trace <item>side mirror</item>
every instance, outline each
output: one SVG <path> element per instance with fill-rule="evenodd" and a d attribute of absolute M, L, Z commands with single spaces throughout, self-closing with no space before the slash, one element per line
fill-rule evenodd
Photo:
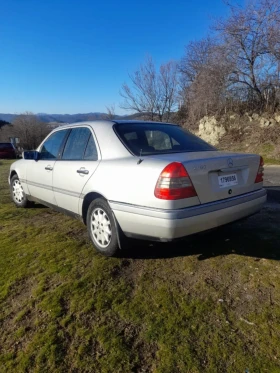
<path fill-rule="evenodd" d="M 39 154 L 41 154 L 37 151 L 24 151 L 23 154 L 23 158 L 26 159 L 35 160 L 35 161 L 39 160 Z"/>

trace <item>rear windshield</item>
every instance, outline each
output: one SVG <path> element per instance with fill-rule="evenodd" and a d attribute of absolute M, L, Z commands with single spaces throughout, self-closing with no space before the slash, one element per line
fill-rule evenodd
<path fill-rule="evenodd" d="M 0 149 L 3 149 L 1 150 L 6 149 L 13 149 L 13 145 L 10 143 L 0 143 Z"/>
<path fill-rule="evenodd" d="M 144 122 L 146 123 L 121 123 L 114 125 L 115 132 L 124 144 L 136 156 L 145 155 L 177 153 L 189 152 L 208 151 L 216 150 L 216 149 L 204 141 L 179 126 L 167 124 L 150 123 Z"/>

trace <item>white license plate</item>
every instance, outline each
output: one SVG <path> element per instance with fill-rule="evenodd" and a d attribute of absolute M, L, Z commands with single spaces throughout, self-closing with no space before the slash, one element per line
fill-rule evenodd
<path fill-rule="evenodd" d="M 237 174 L 227 174 L 229 175 L 219 176 L 218 175 L 218 179 L 220 188 L 230 187 L 238 184 Z"/>

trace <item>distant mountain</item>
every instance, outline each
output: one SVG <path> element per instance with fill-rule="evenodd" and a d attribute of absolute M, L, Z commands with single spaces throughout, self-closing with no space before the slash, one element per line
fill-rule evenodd
<path fill-rule="evenodd" d="M 17 115 L 11 114 L 1 114 L 0 112 L 0 119 L 11 123 L 14 119 L 16 116 Z"/>
<path fill-rule="evenodd" d="M 80 114 L 82 113 L 76 114 L 50 114 L 40 113 L 36 115 L 44 122 L 51 122 L 72 123 L 86 121 L 101 119 L 102 119 L 106 118 L 106 114 L 97 112 L 96 113 L 92 113 Z"/>
<path fill-rule="evenodd" d="M 107 113 L 94 112 L 96 113 L 91 113 L 81 114 L 83 113 L 75 114 L 52 114 L 40 113 L 36 114 L 39 120 L 46 123 L 56 122 L 61 123 L 73 123 L 85 121 L 89 121 L 101 119 L 107 119 Z M 0 120 L 3 120 L 12 123 L 18 115 L 16 114 L 10 114 L 0 113 Z M 141 119 L 141 115 L 137 113 L 138 114 L 124 115 L 125 116 L 116 115 L 114 119 Z"/>

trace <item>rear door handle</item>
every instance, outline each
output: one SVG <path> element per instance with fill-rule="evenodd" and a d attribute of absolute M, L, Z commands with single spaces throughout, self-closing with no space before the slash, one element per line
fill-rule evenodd
<path fill-rule="evenodd" d="M 48 164 L 45 168 L 45 170 L 52 171 L 53 169 L 54 168 L 49 165 Z"/>
<path fill-rule="evenodd" d="M 89 174 L 89 171 L 84 168 L 82 168 L 78 170 L 77 169 L 77 173 L 81 174 L 85 174 L 85 175 Z"/>

